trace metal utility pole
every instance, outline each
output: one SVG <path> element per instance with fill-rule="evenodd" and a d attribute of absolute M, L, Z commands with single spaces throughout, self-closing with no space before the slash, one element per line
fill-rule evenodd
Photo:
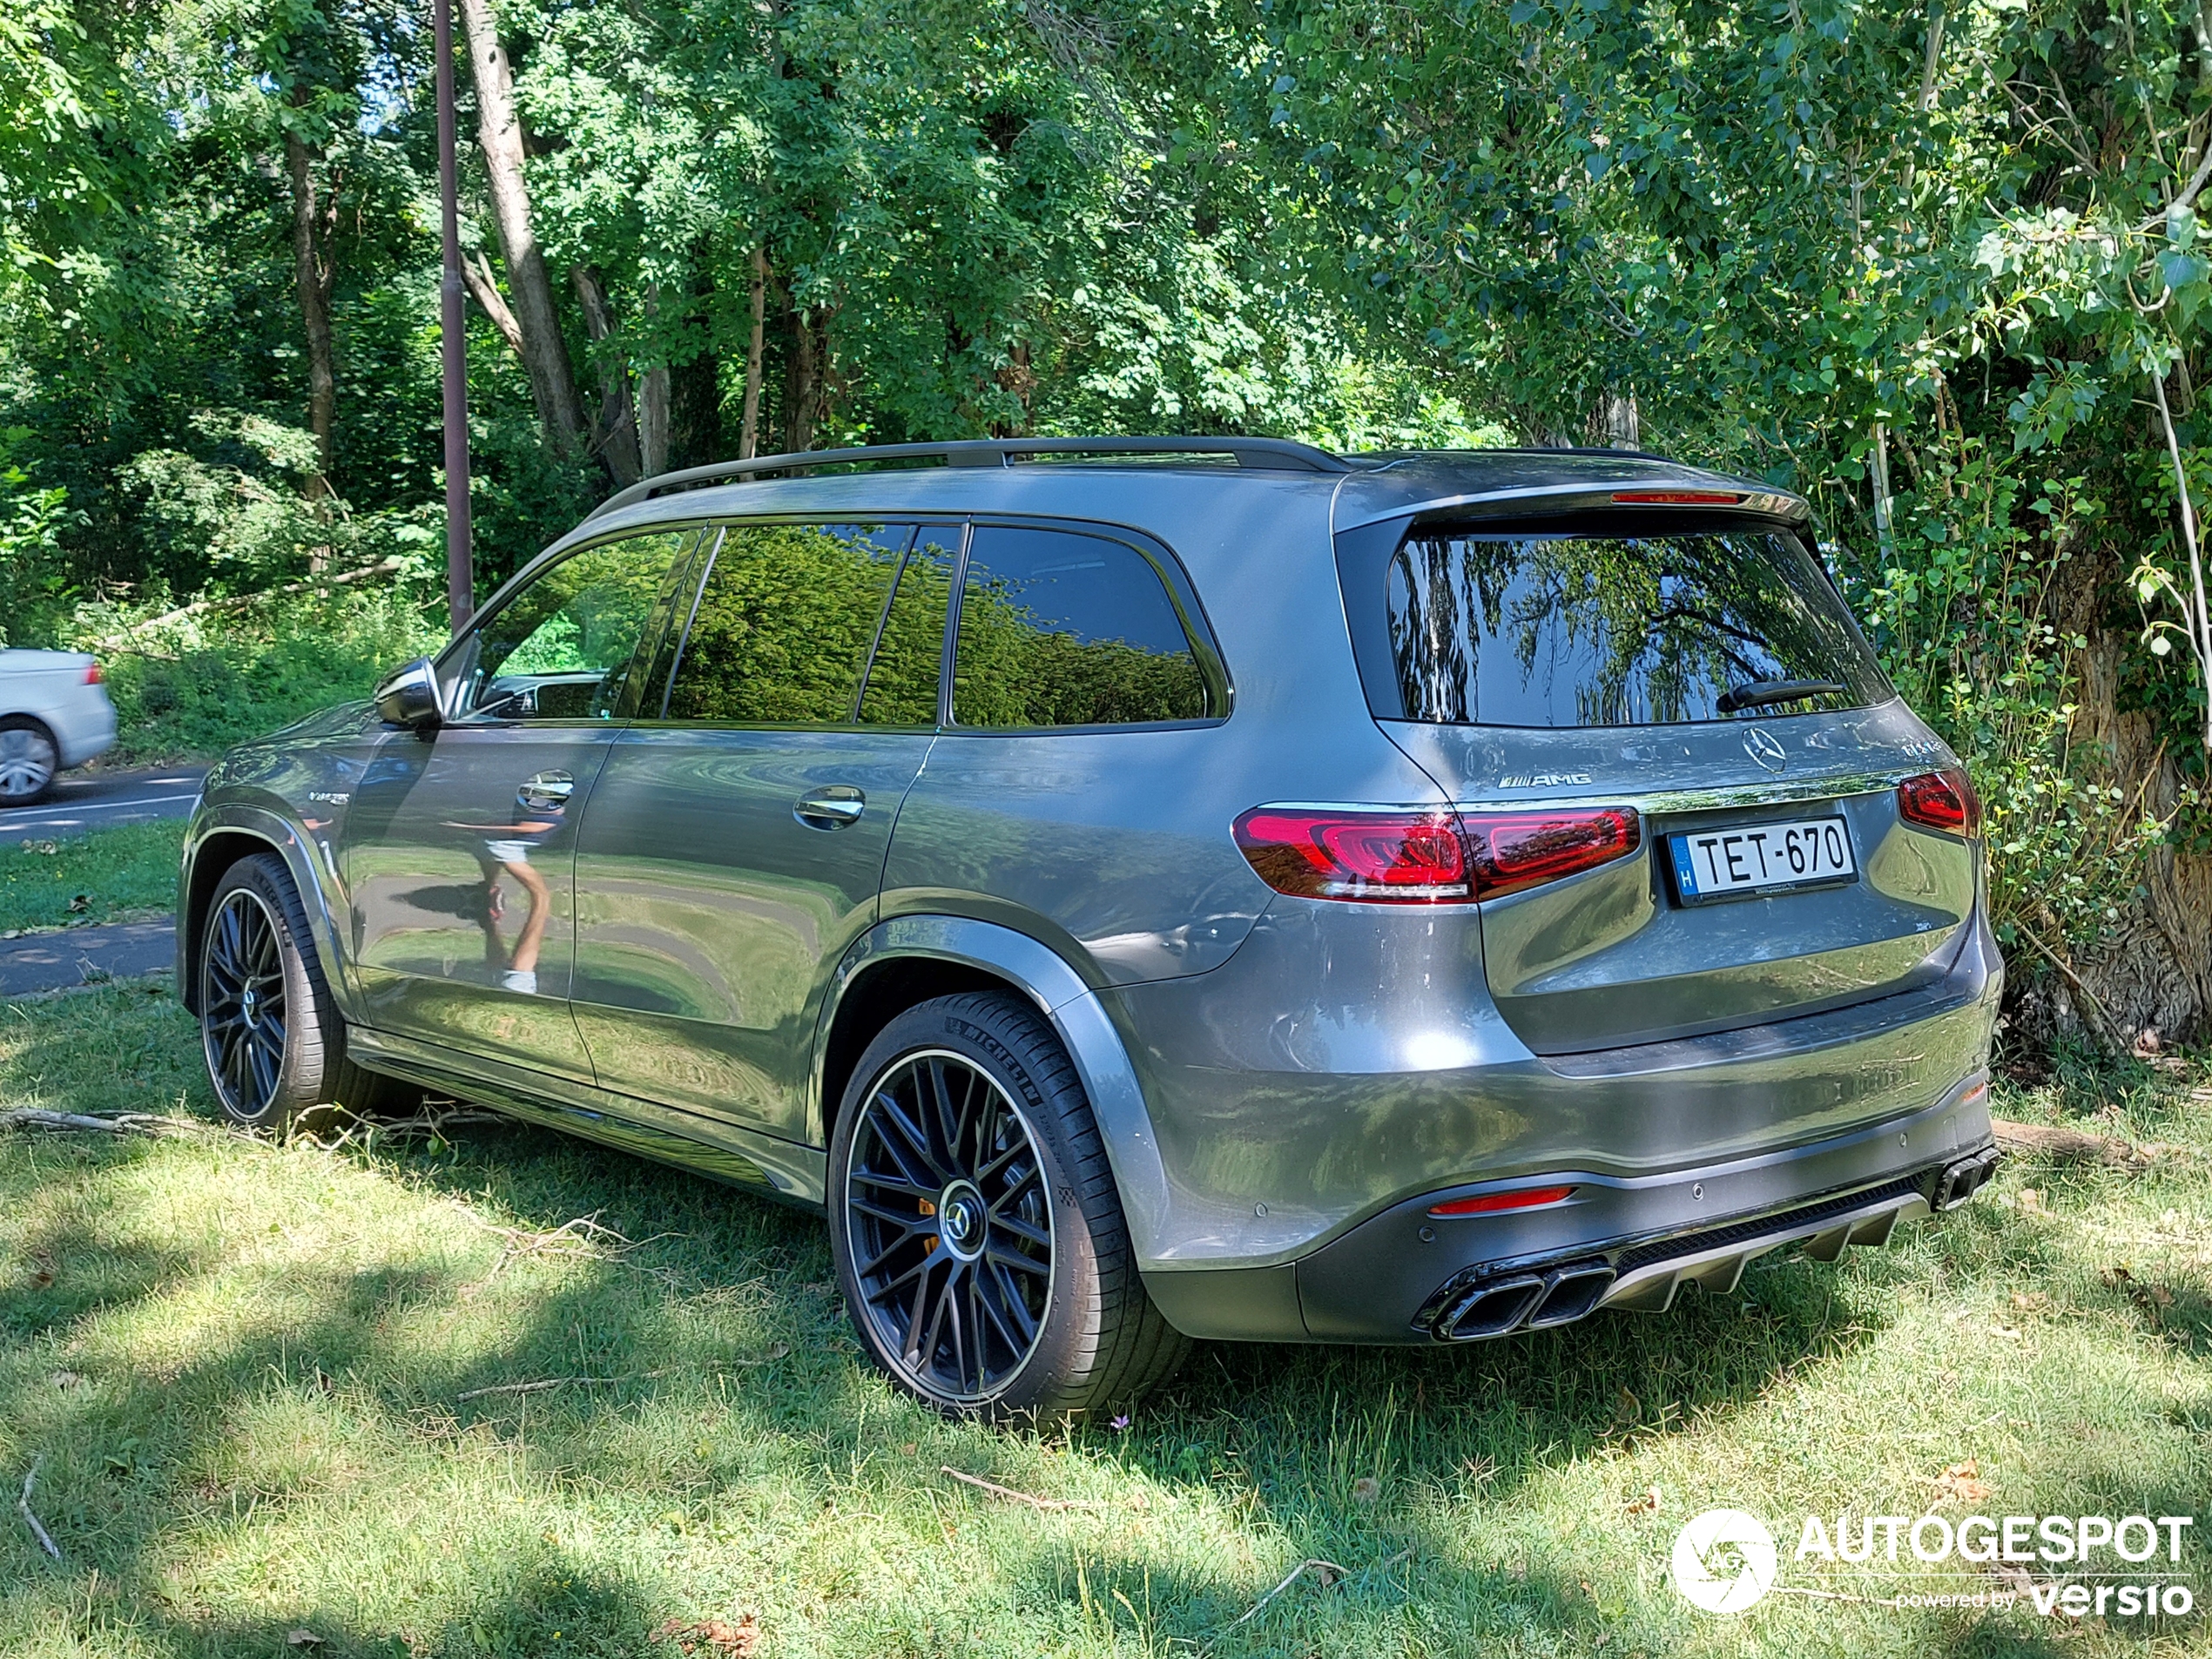
<path fill-rule="evenodd" d="M 452 627 L 456 633 L 467 624 L 474 610 L 469 450 L 467 424 L 464 285 L 458 233 L 456 133 L 451 0 L 434 0 L 435 86 L 442 247 L 441 317 L 444 449 L 448 514 L 448 588 Z"/>

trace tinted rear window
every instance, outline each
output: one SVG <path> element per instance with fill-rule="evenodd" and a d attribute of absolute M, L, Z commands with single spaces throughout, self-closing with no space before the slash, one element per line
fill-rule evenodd
<path fill-rule="evenodd" d="M 1694 722 L 1866 706 L 1890 695 L 1886 684 L 1834 591 L 1796 537 L 1761 527 L 1661 535 L 1534 535 L 1416 529 L 1392 560 L 1386 581 L 1389 637 L 1406 718 L 1430 723 L 1566 727 Z M 1759 681 L 1832 681 L 1844 689 L 1802 700 L 1753 705 L 1731 717 L 1718 706 L 1724 693 Z"/>

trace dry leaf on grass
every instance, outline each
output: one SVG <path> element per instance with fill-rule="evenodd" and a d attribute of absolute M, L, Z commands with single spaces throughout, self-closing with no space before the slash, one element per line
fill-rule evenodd
<path fill-rule="evenodd" d="M 653 1632 L 657 1640 L 674 1642 L 681 1653 L 688 1656 L 702 1652 L 718 1659 L 749 1659 L 757 1652 L 762 1635 L 758 1615 L 748 1613 L 734 1622 L 720 1619 L 685 1622 L 671 1619 Z"/>
<path fill-rule="evenodd" d="M 288 1633 L 286 1639 L 287 1647 L 297 1649 L 317 1647 L 324 1644 L 324 1639 L 315 1633 L 305 1628 L 296 1628 Z"/>
<path fill-rule="evenodd" d="M 1632 1516 L 1656 1513 L 1661 1507 L 1662 1497 L 1660 1487 L 1654 1483 L 1642 1493 L 1629 1500 L 1625 1506 L 1626 1513 Z"/>
<path fill-rule="evenodd" d="M 1380 1487 L 1379 1480 L 1372 1477 L 1362 1476 L 1354 1481 L 1352 1490 L 1352 1498 L 1357 1502 L 1364 1505 L 1372 1504 L 1379 1498 Z"/>
<path fill-rule="evenodd" d="M 1933 1482 L 1940 1500 L 1959 1501 L 1970 1504 L 1981 1502 L 1992 1495 L 1992 1488 L 1979 1476 L 1978 1460 L 1969 1459 L 1946 1468 Z"/>
<path fill-rule="evenodd" d="M 2104 1271 L 2100 1280 L 2107 1288 L 2121 1291 L 2139 1308 L 2155 1317 L 2173 1305 L 2175 1298 L 2171 1290 L 2164 1286 L 2139 1281 L 2124 1264 Z"/>
<path fill-rule="evenodd" d="M 1617 1424 L 1628 1424 L 1639 1421 L 1642 1414 L 1642 1407 L 1638 1398 L 1623 1386 L 1617 1389 L 1613 1420 Z"/>

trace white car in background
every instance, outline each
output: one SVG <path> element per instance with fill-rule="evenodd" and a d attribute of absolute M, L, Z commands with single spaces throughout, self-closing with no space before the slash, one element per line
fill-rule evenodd
<path fill-rule="evenodd" d="M 44 797 L 59 772 L 84 763 L 114 745 L 118 719 L 96 658 L 82 653 L 30 650 L 0 650 L 0 808 L 29 805 Z"/>

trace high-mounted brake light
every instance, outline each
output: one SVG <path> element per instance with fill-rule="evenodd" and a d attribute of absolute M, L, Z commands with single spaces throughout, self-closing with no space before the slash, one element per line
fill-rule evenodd
<path fill-rule="evenodd" d="M 1464 901 L 1471 897 L 1466 852 L 1454 816 L 1450 811 L 1352 813 L 1262 806 L 1238 818 L 1233 830 L 1239 847 L 1258 874 L 1279 892 L 1298 896 L 1367 902 L 1422 903 Z"/>
<path fill-rule="evenodd" d="M 1960 768 L 1950 767 L 1906 779 L 1896 787 L 1899 815 L 1905 821 L 1922 827 L 1968 837 L 1979 834 L 1982 820 L 1982 805 L 1967 774 Z"/>
<path fill-rule="evenodd" d="M 1449 811 L 1360 811 L 1263 806 L 1243 814 L 1233 827 L 1237 842 L 1255 871 L 1276 890 L 1296 896 L 1362 902 L 1445 903 L 1500 896 L 1583 872 L 1629 853 L 1641 844 L 1640 820 L 1629 808 L 1568 809 L 1554 812 L 1457 815 Z"/>
<path fill-rule="evenodd" d="M 1608 807 L 1538 813 L 1463 814 L 1460 820 L 1469 845 L 1477 897 L 1488 898 L 1520 891 L 1591 869 L 1635 852 L 1641 841 L 1640 820 L 1634 810 Z"/>
<path fill-rule="evenodd" d="M 89 685 L 104 685 L 105 677 L 102 669 L 97 662 L 92 662 L 85 670 L 83 683 Z"/>
<path fill-rule="evenodd" d="M 1737 505 L 1744 499 L 1739 492 L 1687 490 L 1640 490 L 1615 492 L 1609 497 L 1614 504 Z"/>
<path fill-rule="evenodd" d="M 1433 1206 L 1426 1213 L 1434 1219 L 1525 1210 L 1563 1202 L 1577 1190 L 1573 1185 L 1558 1185 L 1487 1194 L 1452 1201 Z"/>

